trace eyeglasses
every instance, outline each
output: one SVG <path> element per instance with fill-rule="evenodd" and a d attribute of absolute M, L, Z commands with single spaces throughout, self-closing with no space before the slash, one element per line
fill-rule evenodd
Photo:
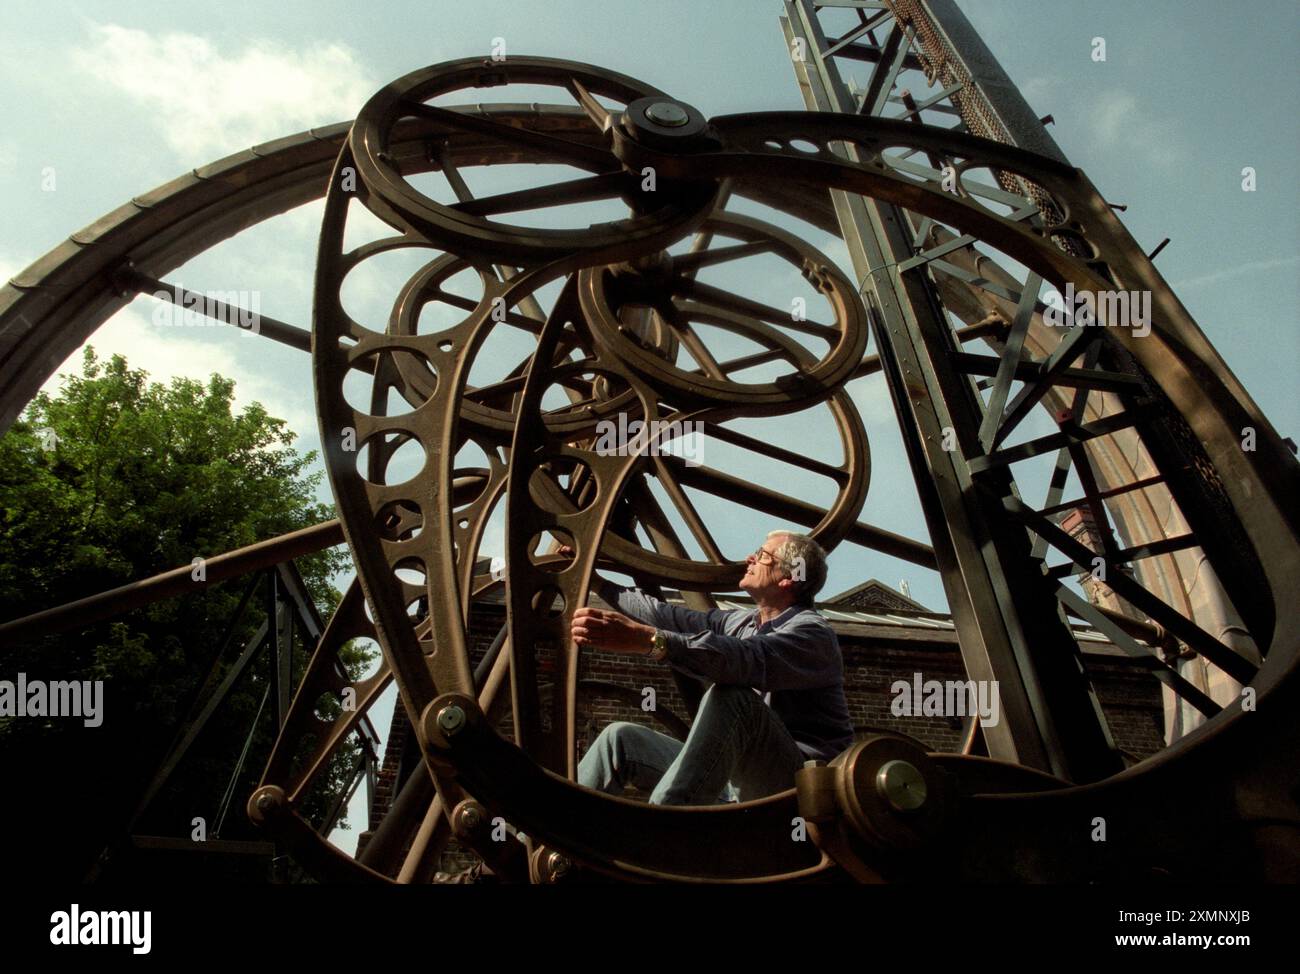
<path fill-rule="evenodd" d="M 774 565 L 778 564 L 776 556 L 765 548 L 761 547 L 751 555 L 759 565 Z"/>

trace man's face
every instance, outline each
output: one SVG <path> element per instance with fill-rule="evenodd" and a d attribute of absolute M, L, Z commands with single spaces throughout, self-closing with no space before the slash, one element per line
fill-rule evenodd
<path fill-rule="evenodd" d="M 757 551 L 746 558 L 747 568 L 740 582 L 740 588 L 752 594 L 776 591 L 780 589 L 780 581 L 789 577 L 781 568 L 775 553 L 779 547 L 789 539 L 783 535 L 777 535 L 766 540 Z"/>

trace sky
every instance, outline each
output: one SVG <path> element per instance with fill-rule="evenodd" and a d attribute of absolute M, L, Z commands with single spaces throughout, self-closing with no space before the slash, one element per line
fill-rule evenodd
<path fill-rule="evenodd" d="M 262 141 L 351 118 L 377 88 L 417 67 L 505 48 L 507 56 L 531 54 L 595 63 L 648 82 L 710 115 L 803 108 L 773 0 L 476 2 L 348 3 L 37 2 L 6 0 L 0 31 L 0 78 L 8 124 L 0 132 L 0 280 L 7 279 L 82 226 L 180 173 Z M 964 11 L 1038 115 L 1053 115 L 1052 137 L 1111 202 L 1128 205 L 1120 218 L 1147 251 L 1170 237 L 1156 265 L 1282 436 L 1300 437 L 1298 278 L 1300 267 L 1300 185 L 1294 177 L 1300 90 L 1295 69 L 1300 49 L 1297 3 L 1246 0 L 1225 17 L 1221 4 L 1198 0 L 1072 4 L 1029 0 L 958 0 Z M 90 339 L 101 355 L 119 352 L 156 379 L 221 373 L 236 379 L 238 403 L 260 402 L 300 433 L 300 450 L 319 446 L 307 355 L 227 328 L 158 328 L 152 322 L 153 300 L 142 297 Z M 189 288 L 255 291 L 263 313 L 308 327 L 320 205 L 314 203 L 247 231 L 167 276 Z M 922 541 L 927 537 L 882 379 L 875 376 L 850 388 L 872 439 L 872 480 L 863 519 Z M 833 558 L 828 595 L 873 577 L 895 586 L 906 579 L 913 597 L 936 610 L 946 605 L 936 573 L 860 549 L 842 548 Z M 838 463 L 838 444 L 825 409 L 762 427 L 778 444 Z M 729 557 L 741 558 L 761 541 L 762 521 L 701 497 L 699 505 Z M 802 482 L 716 443 L 706 462 L 824 503 L 828 484 Z M 360 313 L 376 313 L 386 277 L 351 282 Z M 790 267 L 735 282 L 789 294 Z M 842 248 L 823 234 L 808 240 L 842 262 Z M 1026 424 L 1025 437 L 1050 430 L 1041 415 Z M 1244 166 L 1256 171 L 1256 191 L 1241 189 Z M 1097 37 L 1105 38 L 1106 60 L 1092 59 Z M 501 544 L 499 523 L 485 547 Z"/>

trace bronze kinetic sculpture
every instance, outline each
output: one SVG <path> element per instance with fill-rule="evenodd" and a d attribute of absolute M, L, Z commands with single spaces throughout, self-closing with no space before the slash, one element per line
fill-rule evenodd
<path fill-rule="evenodd" d="M 254 221 L 325 194 L 312 333 L 264 320 L 262 335 L 310 350 L 327 468 L 358 576 L 322 635 L 249 812 L 322 878 L 409 882 L 425 877 L 451 833 L 509 879 L 555 882 L 586 869 L 615 878 L 738 881 L 905 878 L 920 869 L 960 878 L 1081 879 L 1190 869 L 1180 835 L 1214 826 L 1223 842 L 1196 862 L 1211 876 L 1295 876 L 1294 825 L 1279 825 L 1296 748 L 1297 630 L 1279 611 L 1297 603 L 1296 462 L 1085 176 L 1062 162 L 999 142 L 920 124 L 834 113 L 760 113 L 712 118 L 637 80 L 571 61 L 514 58 L 449 62 L 409 74 L 376 94 L 352 123 L 282 140 L 201 169 L 109 216 L 0 291 L 4 421 L 101 321 L 182 261 Z M 679 589 L 698 604 L 737 578 L 683 488 L 690 485 L 806 526 L 825 548 L 856 542 L 941 571 L 971 677 L 1000 680 L 1006 719 L 982 731 L 990 758 L 926 753 L 916 741 L 883 732 L 858 743 L 828 767 L 805 768 L 792 791 L 730 808 L 650 808 L 573 787 L 578 657 L 566 634 L 597 563 Z M 899 311 L 914 284 L 898 269 L 862 292 L 828 258 L 782 227 L 726 210 L 733 195 L 752 198 L 837 234 L 836 205 L 850 197 L 895 209 L 917 240 L 949 246 L 952 267 L 982 243 L 1031 270 L 1002 317 L 985 314 L 954 330 Z M 1042 506 L 1020 499 L 1010 464 L 1054 450 L 1068 467 L 1118 433 L 1139 437 L 1194 530 L 1187 536 L 1095 553 L 1058 527 L 1059 490 Z M 359 861 L 330 846 L 294 810 L 332 752 L 394 679 L 418 735 L 427 774 L 416 773 Z M 1106 633 L 1210 719 L 1203 731 L 1123 775 L 1073 650 L 1066 610 Z M 934 548 L 858 521 L 870 480 L 866 429 L 844 383 L 878 371 L 888 379 L 931 523 Z M 598 449 L 602 422 L 701 423 L 706 435 L 828 478 L 835 502 L 823 508 L 660 453 Z M 1257 657 L 1224 644 L 1121 568 L 1203 544 L 1258 650 Z M 1043 330 L 1038 280 L 1080 291 L 1147 290 L 1154 310 L 1149 335 L 1118 326 Z M 696 280 L 701 269 L 765 253 L 790 263 L 825 299 L 804 318 Z M 384 325 L 352 319 L 340 294 L 350 270 L 398 248 L 427 253 L 427 261 L 398 291 Z M 722 424 L 820 409 L 831 416 L 844 451 L 840 465 L 803 459 Z M 565 164 L 590 176 L 475 199 L 461 172 L 502 161 Z M 465 634 L 472 598 L 505 581 L 508 629 L 474 673 Z M 511 221 L 520 212 L 601 200 L 625 203 L 629 217 L 593 226 L 535 228 Z M 1159 650 L 1192 651 L 1253 692 L 1224 707 L 1188 682 Z M 527 335 L 532 350 L 497 382 L 472 387 L 468 375 L 494 329 Z M 1059 582 L 1101 556 L 1115 591 L 1150 620 L 1105 612 Z M 370 635 L 384 647 L 384 664 L 356 687 L 341 687 L 334 663 L 337 646 Z M 506 577 L 494 578 L 476 557 L 493 510 L 506 505 Z M 550 85 L 561 104 L 483 104 L 480 90 L 506 84 Z M 1039 402 L 1056 412 L 1061 433 L 1010 448 L 1003 442 Z M 708 559 L 692 560 L 645 481 L 656 478 Z M 339 539 L 333 526 L 260 552 L 268 564 Z M 393 231 L 349 250 L 344 233 L 363 207 Z M 1083 478 L 1088 506 L 1152 485 Z M 356 705 L 324 725 L 315 702 L 347 689 Z M 758 348 L 730 359 L 707 339 L 717 329 Z M 435 200 L 412 182 L 421 173 L 440 172 L 453 197 Z M 528 833 L 528 847 L 493 835 L 499 816 Z M 1110 825 L 1105 845 L 1076 823 L 1099 818 Z M 478 282 L 474 299 L 443 286 L 455 276 Z M 957 520 L 957 508 L 976 510 L 986 537 Z M 1259 430 L 1259 450 L 1243 455 L 1240 429 Z M 1193 439 L 1180 443 L 1155 423 L 1176 421 Z M 971 582 L 974 557 L 999 584 Z M 994 620 L 1010 620 L 1007 647 L 997 647 Z M 1217 509 L 1186 469 L 1213 483 Z M 945 301 L 969 297 L 949 274 Z M 509 711 L 514 743 L 492 728 Z M 487 465 L 458 464 L 471 443 Z M 993 378 L 989 400 L 976 392 L 976 377 Z M 573 560 L 546 553 L 557 543 L 574 548 Z M 1207 790 L 1216 808 L 1193 821 Z M 984 340 L 993 356 L 959 350 Z M 1174 807 L 1185 828 L 1166 831 Z"/>

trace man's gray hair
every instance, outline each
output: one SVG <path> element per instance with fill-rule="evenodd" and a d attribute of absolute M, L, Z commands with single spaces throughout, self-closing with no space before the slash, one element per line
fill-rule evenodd
<path fill-rule="evenodd" d="M 817 542 L 808 536 L 784 530 L 774 530 L 767 535 L 768 540 L 777 537 L 784 537 L 788 539 L 775 548 L 775 554 L 779 567 L 796 582 L 795 591 L 797 603 L 812 605 L 815 597 L 825 583 L 828 569 L 826 553 Z"/>

